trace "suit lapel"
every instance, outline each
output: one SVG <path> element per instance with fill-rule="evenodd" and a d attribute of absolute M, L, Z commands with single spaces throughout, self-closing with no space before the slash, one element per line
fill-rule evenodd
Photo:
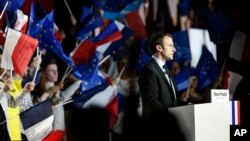
<path fill-rule="evenodd" d="M 152 59 L 152 63 L 156 69 L 159 73 L 161 76 L 162 74 L 162 76 L 166 82 L 169 87 L 170 85 L 165 75 L 162 70 L 159 66 L 154 59 Z"/>

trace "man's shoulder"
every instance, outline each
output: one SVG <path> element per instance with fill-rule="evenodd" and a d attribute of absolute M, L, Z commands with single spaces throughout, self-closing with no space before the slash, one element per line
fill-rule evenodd
<path fill-rule="evenodd" d="M 153 75 L 157 70 L 156 66 L 157 64 L 153 61 L 151 61 L 143 67 L 139 73 L 141 77 L 142 75 L 142 77 L 146 75 Z"/>

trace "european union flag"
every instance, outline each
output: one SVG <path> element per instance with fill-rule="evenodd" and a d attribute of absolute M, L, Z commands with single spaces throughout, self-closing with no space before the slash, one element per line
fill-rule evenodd
<path fill-rule="evenodd" d="M 95 1 L 93 3 L 94 7 L 96 7 L 105 11 L 119 12 L 123 10 L 126 6 L 136 0 L 93 0 Z"/>
<path fill-rule="evenodd" d="M 70 66 L 74 65 L 73 64 L 70 58 L 65 54 L 61 45 L 56 39 L 53 32 L 54 32 L 54 16 L 53 11 L 48 14 L 43 18 L 39 20 L 36 19 L 36 15 L 34 5 L 33 3 L 31 9 L 31 14 L 29 26 L 28 35 L 38 39 L 39 41 L 39 48 L 46 49 L 46 50 L 54 53 L 60 58 L 67 64 Z"/>
<path fill-rule="evenodd" d="M 83 80 L 90 83 L 95 84 L 101 84 L 99 83 L 103 80 L 102 79 L 98 74 L 99 66 L 98 67 L 99 61 L 99 57 L 98 59 L 99 53 L 97 52 L 96 51 L 90 59 L 88 63 L 89 64 L 79 64 L 74 67 L 73 72 L 73 73 L 78 79 Z"/>
<path fill-rule="evenodd" d="M 187 62 L 191 61 L 191 53 L 189 43 L 189 39 L 187 31 L 181 31 L 179 32 L 173 33 L 172 35 L 174 43 L 174 45 L 176 49 L 176 51 L 174 55 L 174 60 L 178 61 L 179 62 Z"/>
<path fill-rule="evenodd" d="M 178 61 L 179 62 L 190 62 L 191 60 L 191 54 L 190 49 L 186 47 L 176 46 L 175 45 L 176 51 L 174 54 L 174 60 Z"/>
<path fill-rule="evenodd" d="M 186 31 L 179 31 L 181 32 L 176 32 L 172 34 L 172 36 L 174 43 L 175 46 L 187 47 L 187 48 L 191 47 L 189 45 L 189 39 L 188 32 Z"/>
<path fill-rule="evenodd" d="M 7 1 L 8 3 L 7 10 L 10 11 L 14 10 L 21 9 L 22 5 L 23 7 L 24 1 L 25 0 L 0 0 L 0 9 L 2 10 L 4 7 Z"/>
<path fill-rule="evenodd" d="M 27 33 L 30 36 L 34 38 L 39 38 L 43 31 L 44 30 L 45 30 L 44 32 L 45 34 L 45 31 L 49 31 L 53 29 L 51 26 L 49 21 L 53 21 L 54 22 L 53 18 L 53 13 L 51 12 L 47 14 L 43 13 L 41 13 L 41 8 L 39 4 L 35 7 L 35 5 L 33 2 L 31 5 L 29 24 L 29 27 Z M 50 32 L 46 32 L 48 33 Z"/>
<path fill-rule="evenodd" d="M 224 11 L 220 11 L 216 10 L 218 11 L 212 11 L 207 13 L 205 18 L 207 22 L 207 28 L 209 31 L 211 38 L 212 41 L 216 42 L 228 40 L 232 38 L 234 34 L 235 30 L 235 28 L 233 24 L 233 20 L 231 19 L 229 14 Z"/>
<path fill-rule="evenodd" d="M 100 16 L 94 11 L 85 7 L 84 7 L 82 11 L 82 16 L 81 14 L 80 23 L 81 21 L 79 28 L 81 29 L 77 32 L 76 36 L 77 40 L 81 41 L 82 40 L 86 38 L 89 34 L 90 31 L 94 30 L 94 29 L 103 25 L 103 22 Z"/>
<path fill-rule="evenodd" d="M 206 87 L 213 83 L 217 78 L 219 75 L 220 71 L 218 66 L 217 63 L 213 57 L 213 56 L 209 50 L 204 46 L 203 45 L 202 52 L 202 53 L 199 61 L 197 65 L 195 70 L 199 80 L 198 87 L 199 88 L 201 89 Z"/>
<path fill-rule="evenodd" d="M 188 88 L 189 84 L 189 77 L 191 73 L 192 69 L 188 66 L 184 66 L 181 70 L 174 78 L 177 85 L 178 89 L 179 92 L 183 90 Z"/>
<path fill-rule="evenodd" d="M 151 56 L 148 52 L 147 54 L 148 41 L 146 39 L 142 39 L 140 43 L 141 43 L 140 46 L 140 51 L 137 62 L 135 66 L 135 68 L 138 72 L 145 64 L 147 64 L 151 58 Z"/>
<path fill-rule="evenodd" d="M 188 15 L 191 8 L 190 7 L 190 2 L 192 1 L 188 0 L 180 0 L 180 1 L 178 5 L 179 15 L 183 16 L 187 16 Z"/>
<path fill-rule="evenodd" d="M 90 82 L 84 81 L 81 82 L 80 87 L 80 94 L 81 94 L 90 89 L 101 84 L 101 83 L 105 81 L 104 80 L 103 78 L 103 81 L 101 81 L 100 80 L 100 84 L 95 84 Z"/>

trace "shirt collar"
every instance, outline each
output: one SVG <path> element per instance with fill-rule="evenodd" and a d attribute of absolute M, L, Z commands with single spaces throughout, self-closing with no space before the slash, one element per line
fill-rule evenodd
<path fill-rule="evenodd" d="M 164 68 L 163 67 L 165 64 L 165 62 L 164 62 L 153 55 L 152 56 L 152 57 L 163 71 Z"/>

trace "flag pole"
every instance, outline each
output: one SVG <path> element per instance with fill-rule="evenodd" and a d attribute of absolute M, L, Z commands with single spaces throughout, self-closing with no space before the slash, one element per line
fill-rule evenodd
<path fill-rule="evenodd" d="M 32 81 L 35 82 L 35 79 L 38 73 L 38 71 L 40 67 L 41 66 L 37 66 L 34 76 Z M 37 56 L 41 57 L 41 53 L 42 54 L 37 46 Z"/>
<path fill-rule="evenodd" d="M 121 71 L 118 76 L 120 79 L 125 69 L 125 65 L 124 65 Z"/>
<path fill-rule="evenodd" d="M 63 78 L 62 76 L 61 82 L 63 82 L 66 76 L 66 75 L 70 68 L 68 65 L 67 68 L 64 73 Z"/>
<path fill-rule="evenodd" d="M 64 2 L 71 16 L 71 17 L 75 17 L 74 16 L 66 0 L 64 0 Z"/>
<path fill-rule="evenodd" d="M 55 109 L 59 107 L 60 106 L 64 106 L 66 104 L 73 102 L 73 100 L 68 100 L 68 101 L 60 103 L 54 106 Z"/>
<path fill-rule="evenodd" d="M 1 74 L 0 79 L 2 79 L 2 78 L 6 72 L 7 70 L 8 69 L 4 69 L 4 72 Z"/>
<path fill-rule="evenodd" d="M 8 5 L 8 1 L 7 0 L 3 10 L 2 11 L 0 16 L 0 20 L 2 18 L 3 14 L 5 11 Z"/>
<path fill-rule="evenodd" d="M 65 79 L 70 73 L 73 69 L 68 66 L 62 78 L 61 82 L 63 82 Z"/>
<path fill-rule="evenodd" d="M 103 62 L 104 63 L 109 57 L 110 59 L 111 55 L 108 55 L 102 59 L 99 63 L 98 65 L 101 66 Z"/>

